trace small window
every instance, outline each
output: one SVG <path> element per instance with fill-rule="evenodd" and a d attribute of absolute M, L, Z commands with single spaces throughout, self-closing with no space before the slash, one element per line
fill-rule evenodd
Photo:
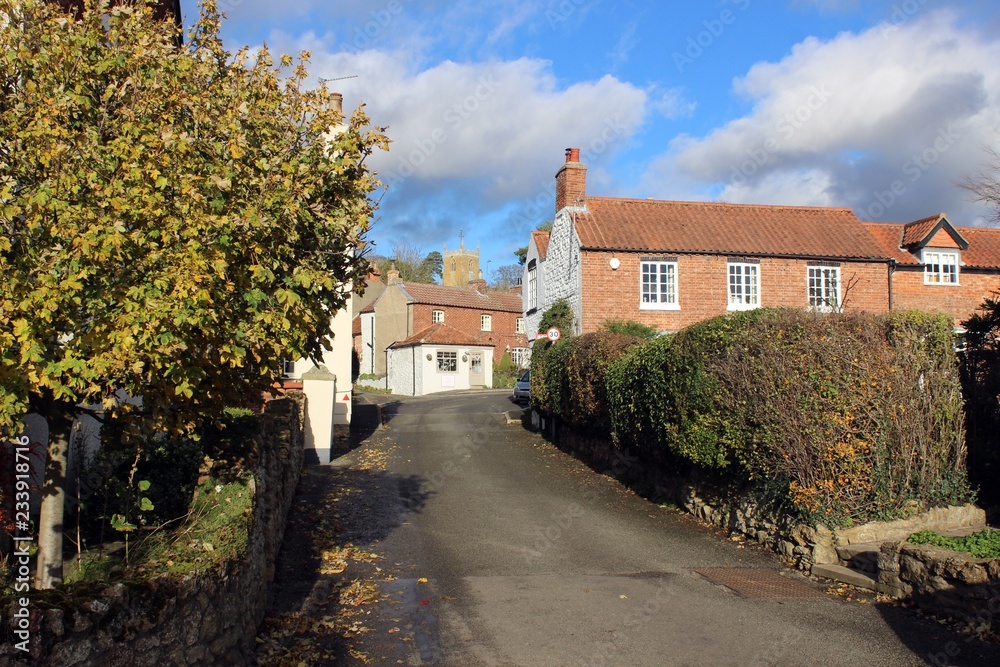
<path fill-rule="evenodd" d="M 512 362 L 520 368 L 526 368 L 530 362 L 530 348 L 516 347 L 511 349 L 510 353 Z"/>
<path fill-rule="evenodd" d="M 923 250 L 922 259 L 925 266 L 924 279 L 924 284 L 945 284 L 958 285 L 958 277 L 959 256 L 957 252 L 947 251 L 936 251 Z"/>
<path fill-rule="evenodd" d="M 481 317 L 481 331 L 492 331 L 492 316 L 484 313 Z"/>
<path fill-rule="evenodd" d="M 516 318 L 515 332 L 521 334 L 525 333 L 525 326 L 523 317 Z"/>
<path fill-rule="evenodd" d="M 677 283 L 677 261 L 672 261 L 641 261 L 640 309 L 679 310 Z"/>
<path fill-rule="evenodd" d="M 432 323 L 443 323 L 445 319 L 445 314 L 443 310 L 432 310 Z"/>
<path fill-rule="evenodd" d="M 437 351 L 437 368 L 438 372 L 457 372 L 457 353 L 452 351 Z"/>
<path fill-rule="evenodd" d="M 728 310 L 749 310 L 760 306 L 759 291 L 759 265 L 750 263 L 737 263 L 733 262 L 728 264 Z"/>
<path fill-rule="evenodd" d="M 840 306 L 839 283 L 839 275 L 840 271 L 839 267 L 821 266 L 809 266 L 808 271 L 808 308 L 823 312 L 829 312 L 837 310 Z"/>
<path fill-rule="evenodd" d="M 282 358 L 282 374 L 285 376 L 294 376 L 295 372 L 295 361 L 291 359 L 287 358 Z"/>

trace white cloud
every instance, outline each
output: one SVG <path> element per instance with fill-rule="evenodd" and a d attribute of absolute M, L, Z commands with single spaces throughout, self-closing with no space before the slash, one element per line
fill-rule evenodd
<path fill-rule="evenodd" d="M 655 168 L 662 171 L 664 160 L 696 182 L 722 184 L 718 197 L 725 200 L 852 206 L 861 217 L 903 221 L 946 210 L 960 224 L 972 224 L 980 212 L 954 184 L 982 161 L 981 146 L 1000 142 L 1000 72 L 992 64 L 1000 61 L 1000 41 L 985 41 L 980 34 L 960 28 L 951 13 L 937 12 L 895 26 L 879 25 L 861 34 L 843 33 L 828 42 L 810 38 L 796 45 L 790 55 L 778 62 L 759 63 L 734 84 L 734 92 L 751 103 L 753 110 L 702 137 L 679 136 Z"/>

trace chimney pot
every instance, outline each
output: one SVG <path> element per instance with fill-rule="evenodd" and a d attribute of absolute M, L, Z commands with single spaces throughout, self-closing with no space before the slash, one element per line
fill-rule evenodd
<path fill-rule="evenodd" d="M 335 92 L 330 94 L 331 102 L 332 106 L 343 116 L 343 96 L 340 92 Z"/>
<path fill-rule="evenodd" d="M 570 162 L 576 163 L 580 162 L 580 148 L 567 148 L 565 152 L 566 156 L 566 163 L 572 163 Z"/>

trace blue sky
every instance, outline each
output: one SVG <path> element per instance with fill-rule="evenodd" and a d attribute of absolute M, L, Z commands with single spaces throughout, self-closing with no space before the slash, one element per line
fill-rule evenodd
<path fill-rule="evenodd" d="M 1000 147 L 1000 3 L 993 1 L 725 0 L 698 3 L 631 0 L 431 0 L 319 1 L 219 0 L 227 18 L 223 33 L 230 48 L 266 43 L 276 53 L 310 52 L 313 77 L 357 76 L 330 85 L 344 94 L 348 110 L 363 102 L 374 124 L 389 126 L 392 149 L 373 161 L 388 187 L 370 237 L 380 254 L 391 254 L 393 242 L 405 242 L 427 251 L 456 246 L 462 229 L 468 246 L 482 246 L 481 266 L 509 264 L 534 225 L 554 217 L 554 177 L 568 147 L 580 147 L 587 167 L 589 195 L 851 207 L 861 219 L 906 222 L 944 211 L 958 225 L 983 224 L 987 212 L 956 185 L 986 162 L 983 146 Z M 186 12 L 195 12 L 194 2 L 181 0 Z"/>

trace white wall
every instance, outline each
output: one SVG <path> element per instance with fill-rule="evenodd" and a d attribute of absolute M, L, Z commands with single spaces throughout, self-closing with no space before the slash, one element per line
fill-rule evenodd
<path fill-rule="evenodd" d="M 538 325 L 545 310 L 545 280 L 546 260 L 540 258 L 533 234 L 529 239 L 528 249 L 522 277 L 522 301 L 524 309 L 525 329 L 529 342 L 532 340 L 538 329 Z M 535 275 L 536 279 L 536 308 L 530 315 L 527 311 L 529 304 L 529 274 L 528 267 L 531 261 L 536 261 Z"/>
<path fill-rule="evenodd" d="M 469 375 L 470 363 L 469 353 L 473 351 L 482 353 L 484 368 L 484 383 L 486 387 L 492 387 L 493 348 L 443 345 L 423 345 L 410 347 L 390 349 L 388 356 L 389 371 L 388 376 L 389 387 L 394 394 L 411 395 L 423 395 L 448 391 L 470 389 Z M 440 349 L 457 352 L 457 373 L 438 373 L 437 368 L 437 353 Z"/>
<path fill-rule="evenodd" d="M 580 243 L 573 223 L 572 214 L 586 211 L 585 208 L 566 207 L 557 213 L 553 225 L 545 262 L 545 281 L 544 301 L 539 297 L 538 318 L 556 301 L 564 297 L 568 300 L 575 313 L 575 332 L 562 332 L 562 335 L 580 334 L 580 327 L 582 308 L 582 298 L 580 262 Z M 537 331 L 538 320 L 534 320 L 534 328 L 527 331 Z"/>

